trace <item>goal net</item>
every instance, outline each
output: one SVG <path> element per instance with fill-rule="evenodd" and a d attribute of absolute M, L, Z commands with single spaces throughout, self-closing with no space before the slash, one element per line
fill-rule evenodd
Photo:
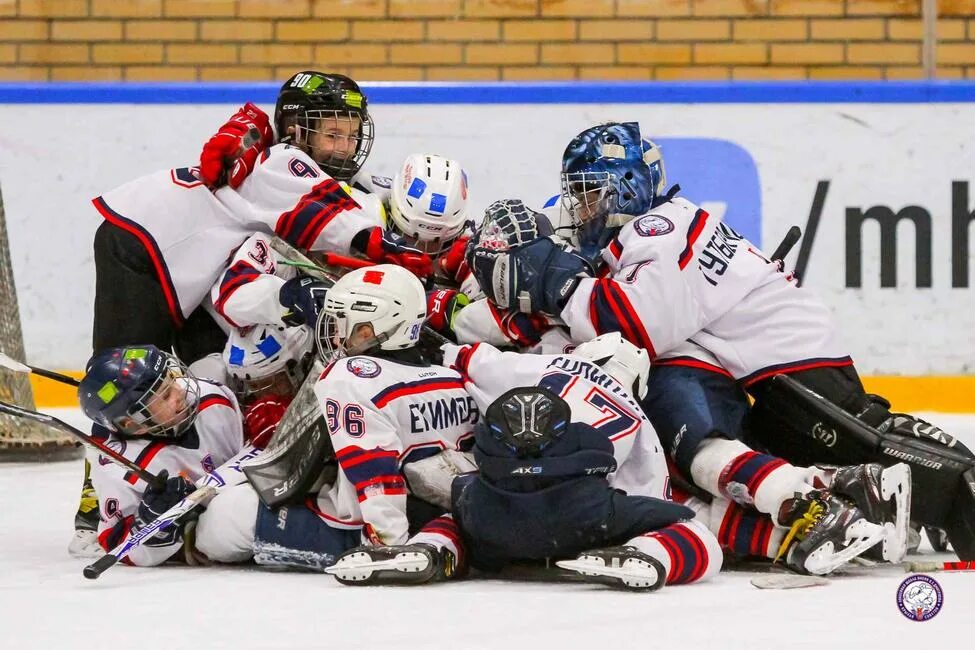
<path fill-rule="evenodd" d="M 0 413 L 0 461 L 52 461 L 80 457 L 82 453 L 72 438 L 35 422 Z M 16 292 L 11 264 L 2 197 L 0 194 L 0 306 L 0 350 L 16 360 L 24 360 L 24 347 Z M 31 409 L 36 408 L 28 376 L 0 368 L 0 400 Z"/>

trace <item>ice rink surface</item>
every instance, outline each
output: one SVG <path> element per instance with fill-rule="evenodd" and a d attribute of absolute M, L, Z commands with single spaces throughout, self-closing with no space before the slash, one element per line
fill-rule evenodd
<path fill-rule="evenodd" d="M 975 573 L 934 573 L 944 592 L 943 609 L 927 622 L 910 622 L 897 610 L 895 592 L 906 575 L 900 567 L 876 567 L 833 579 L 828 586 L 785 591 L 760 590 L 749 585 L 750 573 L 726 572 L 702 585 L 667 587 L 653 594 L 625 593 L 579 584 L 474 580 L 415 588 L 348 588 L 323 575 L 270 572 L 249 567 L 194 568 L 178 566 L 146 569 L 118 566 L 93 582 L 82 578 L 83 562 L 66 554 L 82 472 L 81 463 L 0 465 L 0 493 L 5 495 L 0 513 L 0 648 L 168 648 L 277 648 L 406 649 L 543 648 L 610 650 L 664 648 L 753 649 L 780 648 L 952 648 L 970 644 L 975 627 Z M 926 414 L 929 419 L 966 441 L 975 442 L 975 416 Z M 84 419 L 70 410 L 57 415 L 79 425 Z M 923 559 L 948 559 L 927 551 Z"/>

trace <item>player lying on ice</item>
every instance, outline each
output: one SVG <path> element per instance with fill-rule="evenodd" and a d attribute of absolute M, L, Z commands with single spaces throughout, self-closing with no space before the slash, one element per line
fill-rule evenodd
<path fill-rule="evenodd" d="M 79 388 L 79 401 L 84 414 L 95 423 L 93 434 L 129 460 L 165 479 L 162 487 L 147 486 L 143 479 L 92 450 L 88 455 L 92 482 L 100 497 L 99 507 L 98 542 L 106 552 L 124 541 L 141 527 L 152 521 L 195 489 L 193 483 L 237 454 L 243 445 L 240 413 L 233 395 L 225 386 L 194 378 L 177 358 L 148 345 L 108 348 L 91 357 Z M 140 566 L 158 565 L 174 556 L 182 548 L 182 527 L 173 526 L 132 551 L 124 561 Z"/>

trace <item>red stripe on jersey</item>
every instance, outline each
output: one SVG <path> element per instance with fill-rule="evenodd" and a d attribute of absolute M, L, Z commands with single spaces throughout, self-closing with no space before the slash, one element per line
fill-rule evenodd
<path fill-rule="evenodd" d="M 691 367 L 708 371 L 723 375 L 729 378 L 733 378 L 731 374 L 723 368 L 691 357 L 675 357 L 662 360 L 659 359 L 655 360 L 655 365 L 662 366 L 676 366 Z"/>
<path fill-rule="evenodd" d="M 227 316 L 225 312 L 225 305 L 228 299 L 241 287 L 260 277 L 262 273 L 244 260 L 240 260 L 231 266 L 225 273 L 219 289 L 218 299 L 214 304 L 214 309 L 234 327 L 240 326 Z"/>
<path fill-rule="evenodd" d="M 624 329 L 623 335 L 635 345 L 646 349 L 651 359 L 657 356 L 651 340 L 639 317 L 625 293 L 614 280 L 608 279 L 597 281 L 604 284 L 604 290 L 607 301 L 611 309 Z"/>
<path fill-rule="evenodd" d="M 359 520 L 343 520 L 326 513 L 319 508 L 317 504 L 317 497 L 310 496 L 305 499 L 305 506 L 321 518 L 340 524 L 351 526 L 362 526 L 364 522 Z"/>
<path fill-rule="evenodd" d="M 137 457 L 134 462 L 142 469 L 146 469 L 156 455 L 166 447 L 167 443 L 159 441 L 151 443 L 144 448 Z M 129 483 L 134 485 L 140 478 L 138 475 L 130 471 L 125 474 L 125 480 Z"/>
<path fill-rule="evenodd" d="M 139 225 L 112 210 L 100 195 L 91 201 L 94 206 L 104 219 L 113 225 L 135 236 L 142 244 L 151 260 L 164 295 L 171 318 L 177 327 L 181 327 L 185 321 L 180 309 L 175 288 L 161 252 L 152 236 Z"/>
<path fill-rule="evenodd" d="M 212 406 L 224 406 L 233 409 L 233 403 L 225 396 L 217 394 L 211 394 L 213 395 L 208 395 L 202 398 L 197 410 L 198 413 Z"/>
<path fill-rule="evenodd" d="M 383 408 L 395 399 L 402 397 L 440 390 L 460 389 L 464 390 L 464 383 L 460 379 L 444 378 L 438 378 L 437 380 L 426 383 L 418 382 L 412 385 L 408 384 L 394 390 L 387 392 L 379 397 L 378 400 L 374 399 L 374 405 L 378 408 Z"/>
<path fill-rule="evenodd" d="M 609 247 L 610 252 L 616 260 L 620 259 L 623 251 L 623 247 L 618 239 L 614 239 L 611 243 Z"/>
<path fill-rule="evenodd" d="M 368 451 L 353 446 L 345 448 L 336 453 L 336 458 L 344 468 L 353 467 L 361 463 L 382 458 L 391 458 L 398 461 L 398 454 L 394 451 L 385 451 L 377 449 Z"/>
<path fill-rule="evenodd" d="M 465 382 L 469 381 L 469 365 L 472 357 L 475 353 L 480 343 L 461 347 L 458 352 L 454 361 L 451 365 L 451 369 L 455 370 L 460 374 L 463 381 Z"/>
<path fill-rule="evenodd" d="M 709 215 L 706 211 L 699 208 L 689 227 L 687 234 L 687 242 L 685 247 L 680 255 L 678 260 L 679 268 L 683 270 L 693 257 L 693 246 L 703 230 Z"/>

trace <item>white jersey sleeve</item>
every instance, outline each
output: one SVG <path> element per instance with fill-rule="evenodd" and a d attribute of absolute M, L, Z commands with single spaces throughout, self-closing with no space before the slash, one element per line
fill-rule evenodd
<path fill-rule="evenodd" d="M 154 474 L 167 470 L 171 476 L 180 475 L 195 483 L 234 456 L 244 446 L 240 412 L 231 390 L 217 384 L 201 381 L 201 396 L 196 419 L 190 429 L 179 441 L 169 441 L 118 437 L 103 429 L 99 429 L 102 441 L 140 467 Z M 99 543 L 107 551 L 122 543 L 134 532 L 139 505 L 147 484 L 135 474 L 94 450 L 87 452 L 92 467 L 91 479 L 99 500 L 100 520 L 98 530 Z M 150 541 L 135 547 L 123 561 L 138 566 L 153 566 L 165 562 L 181 548 L 181 542 L 158 545 Z"/>
<path fill-rule="evenodd" d="M 211 296 L 215 311 L 234 327 L 246 327 L 257 324 L 280 325 L 282 316 L 285 311 L 279 300 L 279 292 L 282 285 L 297 274 L 295 268 L 283 263 L 281 256 L 272 248 L 270 238 L 262 233 L 255 233 L 236 251 L 227 269 L 211 290 Z"/>
<path fill-rule="evenodd" d="M 237 190 L 223 188 L 215 194 L 222 204 L 233 213 L 264 224 L 283 239 L 301 250 L 326 251 L 347 255 L 354 236 L 362 230 L 383 226 L 383 213 L 375 205 L 363 206 L 354 199 L 347 188 L 323 172 L 309 156 L 299 149 L 286 144 L 278 144 L 266 150 L 252 172 Z"/>

